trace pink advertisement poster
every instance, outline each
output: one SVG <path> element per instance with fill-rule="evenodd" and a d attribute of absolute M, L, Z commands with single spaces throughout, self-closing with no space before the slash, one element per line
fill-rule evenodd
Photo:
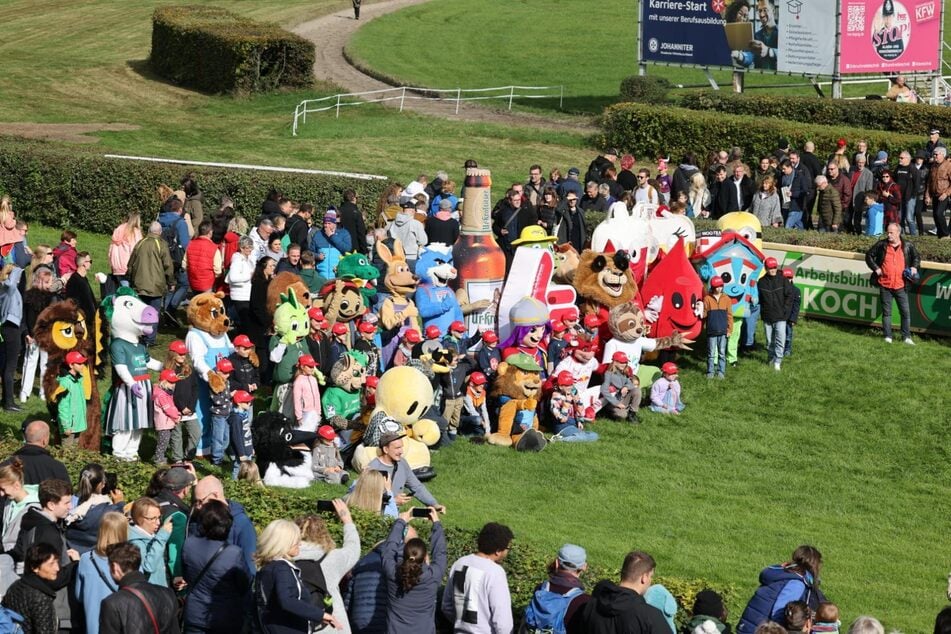
<path fill-rule="evenodd" d="M 939 68 L 939 38 L 942 15 L 942 0 L 841 0 L 841 53 L 839 65 L 840 73 L 919 72 L 935 71 Z"/>

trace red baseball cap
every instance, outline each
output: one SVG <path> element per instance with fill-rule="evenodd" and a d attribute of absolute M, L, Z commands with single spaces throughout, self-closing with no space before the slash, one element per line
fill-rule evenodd
<path fill-rule="evenodd" d="M 421 335 L 419 331 L 414 329 L 409 329 L 403 335 L 406 340 L 407 341 L 414 344 L 418 343 L 422 340 Z"/>
<path fill-rule="evenodd" d="M 374 389 L 378 386 L 379 380 L 379 376 L 371 375 L 366 377 L 365 386 Z"/>
<path fill-rule="evenodd" d="M 358 329 L 360 333 L 374 334 L 376 331 L 376 327 L 372 324 L 368 322 L 364 321 L 359 324 Z"/>
<path fill-rule="evenodd" d="M 677 365 L 673 362 L 667 362 L 662 365 L 661 370 L 664 374 L 678 374 L 679 370 Z"/>
<path fill-rule="evenodd" d="M 449 327 L 449 331 L 461 332 L 465 332 L 466 328 L 465 324 L 461 321 L 456 320 L 452 322 Z"/>
<path fill-rule="evenodd" d="M 337 436 L 333 428 L 329 425 L 323 425 L 318 428 L 317 433 L 320 437 L 326 440 L 330 441 L 334 440 Z"/>
<path fill-rule="evenodd" d="M 472 384 L 477 385 L 483 385 L 487 383 L 487 379 L 483 373 L 477 371 L 470 374 L 469 379 Z"/>
<path fill-rule="evenodd" d="M 168 349 L 172 352 L 179 354 L 184 355 L 188 353 L 187 347 L 184 341 L 180 340 L 173 340 L 169 345 Z"/>
<path fill-rule="evenodd" d="M 482 335 L 482 341 L 485 343 L 497 343 L 499 340 L 498 336 L 495 332 L 490 330 L 491 331 L 485 331 Z"/>
<path fill-rule="evenodd" d="M 316 367 L 317 365 L 316 361 L 313 356 L 309 354 L 306 354 L 299 357 L 298 364 L 302 367 Z"/>
<path fill-rule="evenodd" d="M 575 379 L 569 370 L 564 370 L 557 375 L 557 384 L 560 386 L 570 386 L 575 384 Z"/>
<path fill-rule="evenodd" d="M 784 277 L 788 279 L 793 279 L 794 277 L 794 271 L 790 268 L 784 268 L 782 271 Z"/>
<path fill-rule="evenodd" d="M 348 329 L 346 324 L 338 322 L 333 325 L 332 330 L 332 335 L 344 335 L 348 333 Z"/>
<path fill-rule="evenodd" d="M 323 319 L 320 324 L 320 329 L 323 330 L 327 330 L 331 328 L 331 325 L 329 321 L 325 319 Z"/>
<path fill-rule="evenodd" d="M 180 380 L 178 376 L 173 369 L 164 369 L 160 374 L 160 381 L 165 381 L 170 383 L 174 383 Z"/>
<path fill-rule="evenodd" d="M 710 281 L 710 288 L 721 288 L 725 285 L 721 276 L 713 276 Z"/>
<path fill-rule="evenodd" d="M 579 310 L 575 307 L 567 309 L 566 314 L 562 318 L 562 320 L 568 319 L 575 320 L 579 319 Z"/>
<path fill-rule="evenodd" d="M 254 347 L 251 341 L 247 335 L 241 334 L 234 339 L 233 344 L 235 347 L 250 348 Z"/>
<path fill-rule="evenodd" d="M 772 257 L 767 257 L 764 262 L 765 268 L 769 269 L 778 268 L 778 262 L 776 258 Z"/>
<path fill-rule="evenodd" d="M 425 335 L 427 339 L 435 339 L 441 337 L 441 332 L 438 326 L 432 325 L 425 328 Z"/>
<path fill-rule="evenodd" d="M 233 396 L 233 401 L 236 403 L 249 403 L 253 402 L 254 398 L 250 393 L 244 390 L 237 390 Z"/>
<path fill-rule="evenodd" d="M 563 322 L 559 320 L 551 321 L 551 327 L 553 332 L 557 333 L 564 332 L 567 328 Z"/>
<path fill-rule="evenodd" d="M 616 351 L 612 356 L 612 361 L 619 363 L 623 363 L 625 364 L 629 363 L 629 359 L 625 352 L 621 351 Z"/>
<path fill-rule="evenodd" d="M 308 317 L 319 322 L 324 320 L 324 314 L 321 308 L 316 306 L 308 309 Z"/>
<path fill-rule="evenodd" d="M 85 364 L 88 359 L 83 354 L 75 350 L 68 353 L 65 358 L 67 364 Z"/>
<path fill-rule="evenodd" d="M 232 362 L 227 358 L 223 358 L 218 361 L 216 365 L 216 369 L 220 372 L 224 373 L 228 373 L 233 372 L 234 368 Z"/>
<path fill-rule="evenodd" d="M 600 326 L 600 320 L 595 314 L 589 314 L 584 317 L 584 326 L 587 328 L 595 328 Z"/>

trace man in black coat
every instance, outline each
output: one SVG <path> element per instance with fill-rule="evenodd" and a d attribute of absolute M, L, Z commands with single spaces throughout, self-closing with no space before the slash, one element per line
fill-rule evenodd
<path fill-rule="evenodd" d="M 69 474 L 64 464 L 51 456 L 47 449 L 50 438 L 50 427 L 44 420 L 32 420 L 24 427 L 24 436 L 25 444 L 10 456 L 19 458 L 23 462 L 24 472 L 24 484 L 40 484 L 43 480 L 57 479 L 70 483 Z M 9 459 L 2 464 L 9 464 Z"/>
<path fill-rule="evenodd" d="M 765 261 L 766 275 L 761 278 L 758 284 L 758 292 L 762 318 L 764 323 L 767 342 L 768 363 L 771 363 L 776 371 L 780 371 L 785 349 L 786 325 L 786 320 L 792 309 L 794 299 L 791 281 L 779 273 L 777 258 L 769 257 Z"/>
<path fill-rule="evenodd" d="M 141 555 L 138 547 L 128 542 L 110 545 L 107 550 L 111 575 L 120 588 L 101 603 L 99 633 L 104 634 L 179 634 L 180 630 L 177 617 L 178 607 L 177 598 L 172 590 L 149 583 L 146 578 L 139 570 L 141 563 Z"/>
<path fill-rule="evenodd" d="M 354 251 L 367 255 L 368 253 L 367 242 L 367 229 L 363 215 L 357 205 L 357 195 L 355 191 L 351 189 L 344 190 L 343 201 L 338 209 L 338 217 L 339 227 L 345 228 L 350 234 Z"/>
<path fill-rule="evenodd" d="M 65 285 L 65 298 L 74 300 L 80 310 L 84 313 L 87 327 L 91 328 L 95 318 L 97 302 L 88 279 L 88 274 L 92 266 L 92 258 L 88 252 L 83 251 L 76 255 L 77 270 L 70 276 Z"/>
<path fill-rule="evenodd" d="M 295 244 L 300 246 L 301 251 L 308 250 L 310 241 L 309 236 L 310 222 L 314 209 L 313 205 L 306 203 L 302 203 L 298 212 L 292 216 L 286 223 L 285 230 L 291 245 Z"/>
<path fill-rule="evenodd" d="M 596 585 L 591 598 L 582 609 L 580 619 L 583 624 L 581 630 L 589 634 L 666 634 L 670 632 L 670 628 L 661 612 L 647 603 L 643 596 L 651 584 L 656 563 L 649 554 L 639 551 L 633 551 L 626 556 L 622 567 L 620 583 L 616 584 L 608 580 L 602 580 Z"/>
<path fill-rule="evenodd" d="M 754 184 L 751 178 L 746 173 L 742 165 L 736 165 L 733 169 L 733 177 L 729 179 L 721 184 L 721 192 L 725 199 L 725 208 L 720 211 L 723 213 L 727 213 L 735 211 L 747 211 L 751 205 L 754 193 Z"/>

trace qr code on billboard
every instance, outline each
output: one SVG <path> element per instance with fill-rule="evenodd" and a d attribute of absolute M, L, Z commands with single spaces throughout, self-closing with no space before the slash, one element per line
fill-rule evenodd
<path fill-rule="evenodd" d="M 863 32 L 865 28 L 865 5 L 851 4 L 847 6 L 847 32 Z"/>

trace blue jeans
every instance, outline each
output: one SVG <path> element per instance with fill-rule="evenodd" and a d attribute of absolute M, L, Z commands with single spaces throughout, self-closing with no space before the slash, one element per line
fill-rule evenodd
<path fill-rule="evenodd" d="M 148 305 L 156 309 L 161 314 L 163 302 L 163 297 L 154 297 L 140 296 L 141 300 Z M 156 324 L 151 335 L 147 335 L 145 338 L 145 343 L 148 347 L 154 345 L 157 337 L 159 324 Z"/>
<path fill-rule="evenodd" d="M 211 459 L 213 464 L 220 464 L 224 457 L 224 453 L 230 442 L 230 428 L 228 416 L 222 416 L 212 415 L 212 430 Z"/>
<path fill-rule="evenodd" d="M 584 431 L 573 425 L 569 424 L 556 425 L 556 433 L 562 441 L 569 442 L 592 442 L 598 440 L 599 436 L 596 432 Z"/>
<path fill-rule="evenodd" d="M 784 351 L 784 357 L 788 357 L 792 355 L 793 333 L 793 326 L 792 322 L 786 321 L 786 337 Z"/>
<path fill-rule="evenodd" d="M 906 232 L 911 235 L 918 235 L 916 214 L 917 204 L 917 198 L 913 198 L 904 202 Z"/>
<path fill-rule="evenodd" d="M 174 291 L 166 295 L 165 309 L 169 311 L 174 312 L 185 298 L 189 292 L 189 288 L 187 274 L 183 269 L 177 272 L 176 281 L 176 287 Z"/>
<path fill-rule="evenodd" d="M 901 332 L 902 339 L 906 339 L 910 337 L 910 314 L 908 298 L 907 294 L 904 288 L 898 289 L 887 289 L 880 286 L 880 297 L 882 305 L 882 314 L 884 337 L 892 337 L 892 300 L 894 299 L 897 303 L 900 316 Z"/>
<path fill-rule="evenodd" d="M 742 325 L 743 335 L 741 348 L 754 348 L 755 342 L 756 328 L 759 320 L 761 309 L 759 304 L 751 304 Z"/>
<path fill-rule="evenodd" d="M 785 227 L 788 228 L 793 228 L 804 229 L 803 222 L 802 223 L 803 212 L 790 210 L 787 219 Z"/>
<path fill-rule="evenodd" d="M 725 374 L 727 345 L 728 335 L 717 335 L 713 336 L 708 336 L 708 349 L 707 376 L 713 376 L 715 371 L 721 376 Z"/>
<path fill-rule="evenodd" d="M 780 363 L 784 355 L 785 348 L 786 326 L 787 322 L 784 320 L 771 323 L 764 321 L 767 344 L 768 363 Z"/>

